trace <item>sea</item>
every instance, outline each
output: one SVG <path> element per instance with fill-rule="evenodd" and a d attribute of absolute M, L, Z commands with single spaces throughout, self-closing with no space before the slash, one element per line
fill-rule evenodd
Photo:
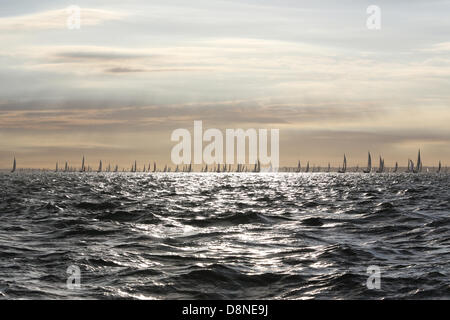
<path fill-rule="evenodd" d="M 0 174 L 0 299 L 450 299 L 450 174 L 277 173 L 88 173 L 16 172 Z"/>

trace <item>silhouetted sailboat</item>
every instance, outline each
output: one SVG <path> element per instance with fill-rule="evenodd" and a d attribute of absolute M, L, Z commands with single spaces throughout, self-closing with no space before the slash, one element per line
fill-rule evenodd
<path fill-rule="evenodd" d="M 309 172 L 310 170 L 310 165 L 308 160 L 307 165 L 305 171 L 305 172 Z"/>
<path fill-rule="evenodd" d="M 55 172 L 58 172 L 58 164 L 56 161 Z"/>
<path fill-rule="evenodd" d="M 83 155 L 81 168 L 80 172 L 85 172 L 85 158 Z"/>
<path fill-rule="evenodd" d="M 13 166 L 11 172 L 12 173 L 16 171 L 16 159 L 14 156 Z"/>
<path fill-rule="evenodd" d="M 297 168 L 296 172 L 301 172 L 301 163 L 299 159 Z"/>
<path fill-rule="evenodd" d="M 67 172 L 68 170 L 68 164 L 66 160 L 65 165 L 64 172 Z"/>
<path fill-rule="evenodd" d="M 372 161 L 370 152 L 368 152 L 368 161 L 367 168 L 364 170 L 362 171 L 365 173 L 370 173 L 372 170 Z"/>
<path fill-rule="evenodd" d="M 395 167 L 393 171 L 395 174 L 398 170 L 398 162 L 396 162 Z"/>
<path fill-rule="evenodd" d="M 440 160 L 439 163 L 437 173 L 440 173 L 442 169 L 442 165 Z"/>
<path fill-rule="evenodd" d="M 422 166 L 421 155 L 420 148 L 418 152 L 418 157 L 415 169 L 414 169 L 413 170 L 414 173 L 420 173 L 422 170 Z M 413 165 L 413 169 L 414 167 Z"/>
<path fill-rule="evenodd" d="M 102 162 L 100 159 L 98 170 L 97 172 L 102 172 Z"/>
<path fill-rule="evenodd" d="M 414 170 L 414 164 L 412 160 L 410 159 L 408 159 L 408 166 L 406 172 L 413 172 Z"/>
<path fill-rule="evenodd" d="M 380 155 L 379 162 L 379 167 L 377 171 L 377 173 L 383 173 L 384 171 L 384 158 L 383 160 L 381 156 Z"/>
<path fill-rule="evenodd" d="M 346 173 L 347 169 L 347 161 L 345 153 L 344 156 L 343 164 L 342 168 L 337 171 L 340 173 Z"/>

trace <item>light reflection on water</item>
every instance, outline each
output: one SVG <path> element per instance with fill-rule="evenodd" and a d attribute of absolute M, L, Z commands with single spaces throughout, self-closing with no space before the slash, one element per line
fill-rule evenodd
<path fill-rule="evenodd" d="M 192 298 L 196 299 L 255 298 L 303 299 L 308 298 L 412 298 L 450 297 L 449 286 L 449 175 L 372 174 L 203 174 L 199 173 L 135 174 L 21 173 L 12 175 L 0 174 L 1 185 L 0 294 L 7 298 L 130 298 L 137 299 Z M 383 271 L 383 290 L 373 291 L 365 288 L 368 265 L 379 265 Z M 70 292 L 65 289 L 68 265 L 78 265 L 82 271 L 82 289 Z"/>

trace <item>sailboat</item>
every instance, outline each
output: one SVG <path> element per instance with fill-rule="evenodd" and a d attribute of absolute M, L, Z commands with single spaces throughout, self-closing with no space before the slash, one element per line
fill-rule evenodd
<path fill-rule="evenodd" d="M 68 164 L 66 160 L 65 165 L 64 172 L 67 172 L 68 170 Z"/>
<path fill-rule="evenodd" d="M 296 173 L 297 172 L 301 172 L 301 163 L 299 159 L 297 169 Z"/>
<path fill-rule="evenodd" d="M 420 173 L 422 170 L 422 165 L 420 149 L 419 149 L 418 153 L 418 157 L 415 169 L 413 165 L 413 172 L 416 173 Z"/>
<path fill-rule="evenodd" d="M 58 172 L 58 163 L 56 162 L 55 172 Z"/>
<path fill-rule="evenodd" d="M 114 172 L 118 172 L 118 165 L 116 165 L 114 171 Z"/>
<path fill-rule="evenodd" d="M 370 152 L 368 152 L 368 164 L 366 169 L 362 171 L 365 173 L 370 173 L 372 170 L 372 161 Z"/>
<path fill-rule="evenodd" d="M 98 171 L 96 172 L 102 172 L 102 162 L 100 159 Z"/>
<path fill-rule="evenodd" d="M 154 162 L 153 171 L 154 172 L 156 172 L 157 168 L 156 167 L 156 162 Z"/>
<path fill-rule="evenodd" d="M 408 163 L 406 171 L 408 173 L 412 172 L 412 171 L 414 167 L 414 165 L 411 159 L 408 159 Z"/>
<path fill-rule="evenodd" d="M 440 173 L 442 169 L 442 165 L 440 160 L 439 162 L 439 164 L 438 168 L 437 173 Z"/>
<path fill-rule="evenodd" d="M 259 161 L 255 162 L 253 173 L 254 171 L 254 173 L 259 172 L 258 167 L 258 162 Z"/>
<path fill-rule="evenodd" d="M 306 173 L 309 172 L 310 168 L 310 165 L 308 160 L 307 165 L 305 171 Z"/>
<path fill-rule="evenodd" d="M 259 158 L 257 161 L 257 172 L 260 173 L 261 171 L 261 164 Z"/>
<path fill-rule="evenodd" d="M 338 173 L 346 173 L 347 167 L 347 161 L 345 153 L 344 156 L 343 164 L 342 168 L 338 170 Z"/>
<path fill-rule="evenodd" d="M 85 168 L 85 157 L 83 156 L 81 169 L 80 172 L 85 172 L 86 171 Z"/>
<path fill-rule="evenodd" d="M 395 174 L 398 170 L 398 162 L 396 162 L 395 167 L 393 171 Z"/>
<path fill-rule="evenodd" d="M 383 160 L 381 156 L 380 155 L 379 163 L 379 167 L 377 171 L 377 173 L 383 173 L 384 171 L 384 158 Z"/>
<path fill-rule="evenodd" d="M 14 156 L 13 167 L 11 171 L 11 173 L 15 172 L 16 170 L 16 159 Z"/>

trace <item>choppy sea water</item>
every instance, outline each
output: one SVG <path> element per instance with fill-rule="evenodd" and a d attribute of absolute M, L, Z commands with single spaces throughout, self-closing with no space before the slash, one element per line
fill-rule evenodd
<path fill-rule="evenodd" d="M 0 298 L 53 299 L 67 298 L 98 299 L 132 298 L 171 299 L 376 299 L 388 298 L 411 299 L 450 298 L 450 176 L 445 174 L 292 174 L 137 173 L 92 174 L 68 173 L 15 173 L 0 175 Z M 365 284 L 369 276 L 366 269 L 373 264 L 381 269 L 380 289 L 369 290 Z M 80 289 L 68 289 L 66 283 L 68 277 L 67 268 L 72 265 L 78 266 L 81 272 Z"/>

